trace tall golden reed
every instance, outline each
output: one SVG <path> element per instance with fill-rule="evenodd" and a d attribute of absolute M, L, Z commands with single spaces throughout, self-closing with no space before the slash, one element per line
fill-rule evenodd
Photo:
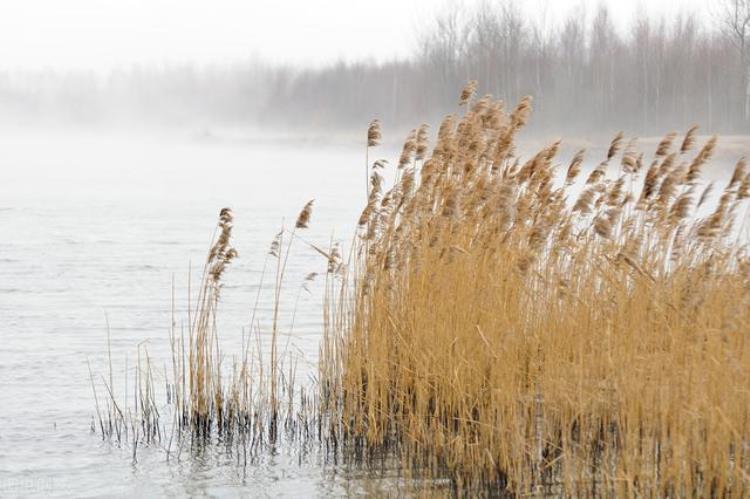
<path fill-rule="evenodd" d="M 663 138 L 650 162 L 618 133 L 606 153 L 606 158 L 579 181 L 585 152 L 578 152 L 563 173 L 557 167 L 558 140 L 525 161 L 515 153 L 515 136 L 530 116 L 531 98 L 526 98 L 508 114 L 500 103 L 486 97 L 470 104 L 477 83 L 471 82 L 461 93 L 460 104 L 470 106 L 463 117 L 448 116 L 443 123 L 430 156 L 420 149 L 425 133 L 411 132 L 400 159 L 397 183 L 386 192 L 378 169 L 373 169 L 368 202 L 359 220 L 360 230 L 348 275 L 339 288 L 330 290 L 321 374 L 325 407 L 333 416 L 330 431 L 348 441 L 398 452 L 407 468 L 421 470 L 428 476 L 449 476 L 461 490 L 523 494 L 546 493 L 577 495 L 748 496 L 750 488 L 750 257 L 738 223 L 747 209 L 750 179 L 743 160 L 707 215 L 696 213 L 712 201 L 709 189 L 700 187 L 700 173 L 713 154 L 717 139 L 711 138 L 691 157 L 698 130 L 693 126 L 675 150 L 673 133 Z M 410 162 L 416 147 L 424 161 L 420 170 Z"/>
<path fill-rule="evenodd" d="M 699 177 L 717 148 L 714 136 L 693 154 L 698 128 L 693 126 L 680 142 L 674 133 L 663 137 L 650 161 L 621 133 L 611 141 L 602 162 L 587 170 L 585 151 L 578 151 L 561 172 L 557 166 L 558 140 L 524 161 L 516 152 L 515 137 L 531 116 L 531 98 L 525 98 L 510 112 L 488 95 L 474 101 L 477 84 L 471 81 L 460 95 L 463 117 L 448 116 L 440 126 L 430 155 L 427 126 L 411 131 L 398 161 L 396 183 L 388 189 L 384 179 L 385 160 L 368 163 L 368 194 L 351 257 L 345 262 L 337 245 L 327 251 L 306 243 L 328 260 L 319 401 L 309 401 L 302 392 L 295 410 L 293 368 L 285 376 L 278 348 L 280 301 L 291 244 L 310 223 L 313 201 L 304 206 L 290 231 L 281 228 L 268 254 L 275 263 L 274 301 L 270 359 L 254 358 L 249 337 L 233 366 L 222 366 L 216 322 L 222 273 L 238 254 L 231 245 L 232 211 L 222 209 L 195 303 L 189 304 L 188 339 L 171 327 L 172 381 L 166 380 L 167 405 L 174 405 L 167 453 L 183 433 L 207 442 L 217 434 L 256 450 L 275 443 L 281 427 L 304 441 L 319 438 L 337 453 L 353 451 L 351 457 L 390 454 L 400 458 L 404 469 L 427 479 L 449 477 L 457 491 L 476 493 L 653 496 L 747 496 L 750 491 L 750 262 L 747 243 L 750 177 L 745 160 L 738 161 L 729 181 L 714 195 L 714 184 L 703 187 Z M 159 443 L 167 439 L 148 351 L 139 344 L 133 406 L 115 397 L 112 376 L 102 380 L 108 396 L 100 400 L 91 376 L 101 437 L 132 442 L 134 461 L 139 441 Z M 375 120 L 368 131 L 367 150 L 381 143 L 380 124 Z"/>

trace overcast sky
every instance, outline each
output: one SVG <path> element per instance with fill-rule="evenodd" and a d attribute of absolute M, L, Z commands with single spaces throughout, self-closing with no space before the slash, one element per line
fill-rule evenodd
<path fill-rule="evenodd" d="M 153 64 L 186 62 L 207 63 L 226 63 L 256 57 L 272 62 L 318 65 L 336 61 L 369 58 L 380 60 L 407 55 L 415 46 L 416 34 L 438 12 L 451 2 L 443 0 L 0 0 L 0 69 L 91 68 L 100 70 L 140 63 Z M 568 9 L 582 4 L 592 11 L 600 2 L 610 5 L 616 21 L 622 23 L 640 9 L 655 15 L 671 15 L 682 7 L 706 16 L 709 0 L 516 0 L 529 15 L 536 15 L 546 5 L 547 17 L 553 21 Z M 474 5 L 483 0 L 463 0 L 465 7 Z"/>

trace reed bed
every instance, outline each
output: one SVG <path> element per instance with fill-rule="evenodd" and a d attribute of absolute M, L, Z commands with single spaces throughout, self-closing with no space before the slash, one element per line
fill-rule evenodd
<path fill-rule="evenodd" d="M 223 442 L 258 451 L 275 445 L 280 435 L 319 446 L 334 459 L 374 466 L 394 461 L 427 489 L 450 482 L 454 493 L 532 495 L 746 496 L 750 494 L 750 261 L 747 244 L 750 172 L 742 159 L 724 186 L 702 185 L 701 174 L 717 148 L 714 136 L 698 147 L 696 126 L 683 135 L 667 134 L 649 158 L 620 133 L 591 169 L 581 150 L 562 169 L 558 164 L 559 140 L 524 161 L 516 150 L 516 137 L 531 115 L 530 97 L 508 111 L 490 96 L 476 98 L 477 82 L 471 81 L 460 94 L 461 112 L 444 119 L 431 145 L 426 124 L 410 132 L 396 165 L 395 183 L 388 188 L 384 179 L 385 160 L 370 161 L 371 149 L 381 144 L 381 124 L 375 119 L 368 128 L 366 146 L 367 200 L 347 259 L 338 244 L 325 251 L 298 236 L 310 224 L 313 202 L 306 203 L 292 229 L 280 229 L 269 250 L 274 298 L 270 357 L 260 357 L 259 330 L 245 338 L 230 367 L 223 364 L 217 325 L 222 275 L 238 255 L 231 242 L 233 212 L 222 209 L 194 303 L 188 305 L 187 328 L 170 328 L 172 367 L 157 375 L 145 345 L 139 345 L 131 406 L 114 396 L 111 366 L 108 380 L 91 378 L 98 415 L 91 427 L 106 439 L 133 443 L 133 460 L 139 442 L 162 446 L 169 452 L 208 442 Z M 286 361 L 278 346 L 285 269 L 294 241 L 300 241 L 326 259 L 324 325 L 316 394 L 301 389 L 295 384 L 294 361 Z M 157 403 L 157 393 L 165 393 L 167 403 Z"/>
<path fill-rule="evenodd" d="M 228 358 L 221 349 L 217 323 L 223 275 L 239 254 L 232 244 L 233 214 L 229 208 L 222 208 L 195 295 L 189 284 L 187 314 L 179 329 L 172 290 L 172 320 L 168 338 L 171 367 L 162 369 L 152 360 L 145 342 L 138 345 L 135 366 L 125 365 L 125 389 L 116 396 L 110 349 L 108 376 L 97 381 L 91 372 L 91 382 L 97 413 L 91 425 L 92 432 L 99 433 L 104 440 L 131 447 L 135 462 L 139 445 L 146 445 L 164 450 L 168 460 L 171 453 L 179 455 L 186 449 L 199 450 L 210 444 L 222 444 L 246 459 L 279 445 L 282 439 L 287 445 L 294 441 L 307 445 L 319 431 L 315 427 L 318 413 L 315 394 L 309 395 L 304 386 L 296 382 L 297 360 L 284 345 L 279 345 L 279 336 L 293 333 L 280 325 L 281 301 L 287 265 L 298 230 L 306 229 L 312 213 L 313 200 L 304 205 L 291 231 L 283 227 L 272 240 L 264 265 L 250 321 L 254 328 L 252 334 L 243 334 L 240 351 Z M 271 330 L 262 332 L 255 317 L 267 272 L 273 280 Z M 268 346 L 261 338 L 262 333 L 268 335 Z M 127 388 L 128 379 L 132 379 L 132 391 Z"/>
<path fill-rule="evenodd" d="M 515 138 L 531 114 L 531 98 L 525 98 L 509 112 L 492 97 L 475 98 L 476 82 L 470 82 L 460 95 L 461 114 L 445 118 L 429 155 L 424 126 L 410 133 L 398 163 L 395 185 L 386 190 L 380 161 L 374 165 L 357 238 L 342 283 L 329 286 L 320 372 L 322 407 L 329 416 L 327 431 L 352 448 L 398 454 L 404 467 L 423 477 L 449 477 L 458 491 L 477 493 L 652 496 L 748 496 L 750 492 L 750 267 L 747 244 L 750 173 L 741 159 L 726 185 L 705 187 L 700 178 L 717 145 L 715 136 L 696 149 L 697 127 L 680 136 L 668 134 L 648 158 L 619 133 L 598 165 L 588 171 L 583 150 L 564 169 L 557 166 L 558 140 L 524 161 L 516 152 Z"/>

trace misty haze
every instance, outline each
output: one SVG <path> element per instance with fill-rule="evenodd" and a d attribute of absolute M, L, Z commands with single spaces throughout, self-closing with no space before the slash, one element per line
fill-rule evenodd
<path fill-rule="evenodd" d="M 595 1 L 591 0 L 349 1 L 311 2 L 31 0 L 0 5 L 0 471 L 0 497 L 131 497 L 552 496 L 747 497 L 750 486 L 750 166 L 750 0 Z"/>

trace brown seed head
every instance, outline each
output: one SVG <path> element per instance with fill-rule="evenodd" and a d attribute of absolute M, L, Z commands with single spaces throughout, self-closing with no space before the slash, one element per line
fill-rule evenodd
<path fill-rule="evenodd" d="M 576 178 L 580 173 L 582 164 L 584 160 L 585 150 L 581 149 L 576 153 L 571 162 L 568 168 L 566 176 L 566 184 L 570 185 L 574 182 Z"/>
<path fill-rule="evenodd" d="M 741 182 L 744 177 L 745 170 L 747 165 L 746 159 L 743 156 L 737 163 L 734 169 L 733 174 L 727 188 L 731 188 L 740 182 Z"/>
<path fill-rule="evenodd" d="M 382 138 L 380 121 L 378 119 L 374 119 L 369 125 L 367 135 L 367 143 L 368 147 L 373 147 L 379 145 Z"/>
<path fill-rule="evenodd" d="M 470 80 L 463 88 L 460 95 L 459 104 L 461 106 L 466 105 L 475 93 L 477 88 L 478 82 L 475 80 Z"/>
<path fill-rule="evenodd" d="M 695 142 L 695 137 L 697 133 L 699 127 L 696 125 L 694 125 L 689 128 L 681 145 L 680 152 L 684 154 L 691 149 Z"/>
<path fill-rule="evenodd" d="M 675 132 L 671 132 L 665 136 L 660 142 L 657 148 L 656 155 L 657 157 L 661 157 L 666 156 L 669 152 L 671 148 L 673 142 L 677 135 Z"/>
<path fill-rule="evenodd" d="M 688 182 L 693 183 L 698 179 L 701 167 L 712 157 L 717 141 L 717 136 L 712 136 L 691 163 L 686 177 Z"/>
<path fill-rule="evenodd" d="M 610 145 L 607 155 L 607 161 L 611 160 L 618 152 L 621 147 L 624 136 L 623 132 L 619 132 L 613 139 Z"/>
<path fill-rule="evenodd" d="M 295 224 L 295 228 L 302 229 L 308 228 L 308 225 L 311 217 L 312 209 L 313 204 L 314 200 L 309 200 L 305 205 L 301 211 L 298 216 Z"/>
<path fill-rule="evenodd" d="M 423 160 L 427 151 L 429 138 L 428 131 L 429 125 L 423 123 L 419 128 L 417 132 L 416 138 L 415 155 L 416 160 Z"/>
<path fill-rule="evenodd" d="M 737 199 L 740 200 L 746 199 L 750 197 L 750 171 L 744 177 L 742 181 L 738 190 Z"/>
<path fill-rule="evenodd" d="M 414 128 L 409 134 L 403 146 L 402 152 L 400 156 L 399 161 L 398 168 L 401 169 L 405 167 L 411 160 L 416 150 L 416 142 L 417 132 Z"/>

